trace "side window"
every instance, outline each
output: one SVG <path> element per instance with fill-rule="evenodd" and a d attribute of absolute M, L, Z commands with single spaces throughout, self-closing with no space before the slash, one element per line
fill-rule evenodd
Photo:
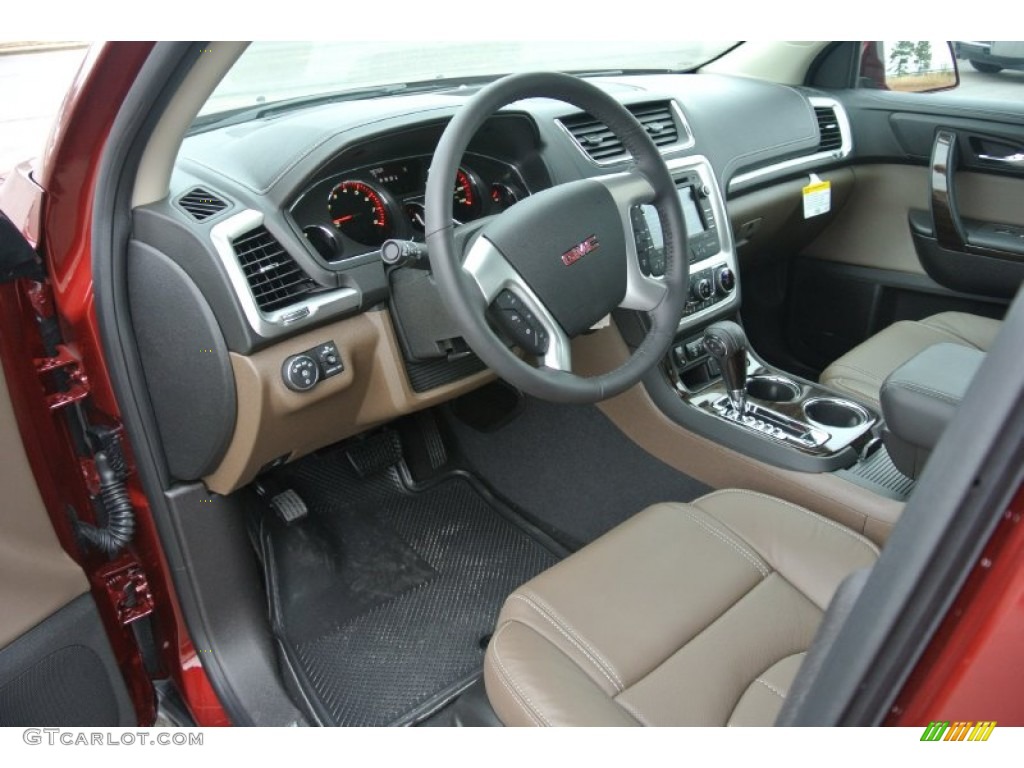
<path fill-rule="evenodd" d="M 957 87 L 959 83 L 952 45 L 948 41 L 914 40 L 897 41 L 861 41 L 858 75 L 858 87 L 902 92 L 923 93 L 946 90 Z"/>

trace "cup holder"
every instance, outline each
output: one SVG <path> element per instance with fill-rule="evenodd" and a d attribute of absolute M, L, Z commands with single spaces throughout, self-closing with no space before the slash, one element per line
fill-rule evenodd
<path fill-rule="evenodd" d="M 761 401 L 781 403 L 795 401 L 800 395 L 800 387 L 790 379 L 780 376 L 771 375 L 753 376 L 747 381 L 746 390 L 748 396 Z"/>
<path fill-rule="evenodd" d="M 808 421 L 819 426 L 835 428 L 856 428 L 867 422 L 870 418 L 866 410 L 853 402 L 844 399 L 822 397 L 808 399 L 803 406 L 803 412 Z"/>

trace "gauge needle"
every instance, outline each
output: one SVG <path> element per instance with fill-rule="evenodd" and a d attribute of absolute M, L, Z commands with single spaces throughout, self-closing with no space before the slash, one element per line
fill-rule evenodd
<path fill-rule="evenodd" d="M 334 219 L 333 222 L 335 225 L 339 225 L 348 221 L 354 218 L 355 214 L 351 214 Z"/>

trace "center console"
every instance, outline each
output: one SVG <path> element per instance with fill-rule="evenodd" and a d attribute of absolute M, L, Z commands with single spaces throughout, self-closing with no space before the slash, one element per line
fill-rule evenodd
<path fill-rule="evenodd" d="M 773 368 L 749 351 L 742 327 L 730 321 L 712 323 L 697 333 L 680 335 L 664 362 L 659 375 L 671 385 L 647 387 L 664 411 L 680 423 L 746 454 L 778 466 L 804 471 L 831 471 L 852 465 L 879 445 L 880 418 L 868 408 L 819 385 Z"/>
<path fill-rule="evenodd" d="M 692 157 L 670 163 L 687 226 L 690 292 L 673 348 L 647 388 L 662 409 L 677 422 L 748 455 L 779 466 L 802 471 L 823 472 L 848 467 L 879 445 L 881 420 L 871 410 L 820 385 L 771 368 L 748 350 L 746 338 L 739 324 L 714 321 L 737 314 L 740 302 L 740 281 L 734 244 L 724 200 L 712 170 L 704 158 Z M 637 260 L 643 274 L 659 278 L 666 272 L 662 232 L 654 207 L 637 205 L 630 214 Z"/>
<path fill-rule="evenodd" d="M 677 386 L 681 395 L 693 407 L 702 409 L 725 421 L 808 455 L 828 457 L 852 447 L 861 450 L 877 438 L 871 431 L 877 420 L 864 406 L 838 396 L 819 385 L 798 380 L 783 373 L 772 370 L 748 353 L 745 334 L 739 325 L 729 320 L 713 324 L 705 329 L 702 342 L 703 352 L 707 357 L 707 364 L 719 369 L 721 379 L 691 391 L 686 385 L 684 376 L 679 377 Z"/>

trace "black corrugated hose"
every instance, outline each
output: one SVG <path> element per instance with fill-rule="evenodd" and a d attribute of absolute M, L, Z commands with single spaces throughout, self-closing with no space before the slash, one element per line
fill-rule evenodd
<path fill-rule="evenodd" d="M 101 528 L 79 520 L 76 525 L 77 532 L 86 543 L 100 550 L 110 557 L 117 555 L 133 538 L 136 524 L 133 508 L 127 487 L 122 477 L 118 461 L 109 459 L 106 451 L 99 451 L 94 457 L 97 472 L 99 476 L 100 495 L 107 518 L 106 526 Z"/>

